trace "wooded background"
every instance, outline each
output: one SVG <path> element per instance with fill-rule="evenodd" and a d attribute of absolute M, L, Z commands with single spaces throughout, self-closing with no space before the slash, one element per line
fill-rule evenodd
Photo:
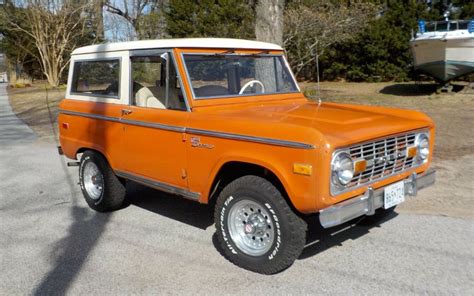
<path fill-rule="evenodd" d="M 286 50 L 290 64 L 299 80 L 316 80 L 316 60 L 319 59 L 320 75 L 324 80 L 373 81 L 407 81 L 415 78 L 409 46 L 412 30 L 416 30 L 417 20 L 442 20 L 444 11 L 449 10 L 451 19 L 472 19 L 474 15 L 474 2 L 470 0 L 444 1 L 426 0 L 210 0 L 0 0 L 0 51 L 5 53 L 10 82 L 46 79 L 51 86 L 56 87 L 65 82 L 70 53 L 77 47 L 97 43 L 145 39 L 196 37 L 223 37 L 261 40 L 281 44 Z"/>

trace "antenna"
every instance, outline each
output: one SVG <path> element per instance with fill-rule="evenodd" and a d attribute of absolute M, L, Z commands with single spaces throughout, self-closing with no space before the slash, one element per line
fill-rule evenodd
<path fill-rule="evenodd" d="M 445 21 L 449 21 L 449 17 L 451 13 L 451 11 L 453 4 L 451 3 L 446 7 L 445 5 L 446 9 L 447 10 L 445 10 L 443 15 L 445 19 Z"/>
<path fill-rule="evenodd" d="M 320 83 L 319 72 L 319 55 L 316 49 L 316 58 L 317 82 L 317 92 L 318 102 L 318 106 L 321 105 L 322 102 L 321 97 Z"/>

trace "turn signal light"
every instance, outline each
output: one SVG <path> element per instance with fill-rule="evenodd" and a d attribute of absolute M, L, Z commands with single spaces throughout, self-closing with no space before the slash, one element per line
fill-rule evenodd
<path fill-rule="evenodd" d="M 359 160 L 354 163 L 354 174 L 356 174 L 365 171 L 367 167 L 367 161 L 365 160 Z"/>
<path fill-rule="evenodd" d="M 411 158 L 415 158 L 413 157 L 417 156 L 418 150 L 416 146 L 412 146 L 407 149 L 407 157 Z"/>
<path fill-rule="evenodd" d="M 306 164 L 301 164 L 295 163 L 293 166 L 293 172 L 296 174 L 311 176 L 312 174 L 312 165 Z"/>

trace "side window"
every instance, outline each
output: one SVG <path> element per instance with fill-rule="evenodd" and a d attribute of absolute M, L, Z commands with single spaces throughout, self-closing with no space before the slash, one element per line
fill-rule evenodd
<path fill-rule="evenodd" d="M 459 31 L 460 30 L 467 30 L 468 28 L 468 26 L 469 22 L 467 21 L 460 21 L 458 24 Z"/>
<path fill-rule="evenodd" d="M 131 57 L 132 96 L 132 103 L 137 106 L 162 109 L 181 110 L 186 110 L 186 105 L 184 97 L 178 81 L 177 73 L 172 56 L 168 53 L 155 54 L 144 56 L 135 56 Z"/>
<path fill-rule="evenodd" d="M 81 61 L 76 61 L 74 64 L 74 68 L 71 92 L 75 94 L 80 94 L 94 96 L 101 96 L 106 97 L 119 98 L 120 80 L 120 59 L 111 59 L 109 60 Z"/>

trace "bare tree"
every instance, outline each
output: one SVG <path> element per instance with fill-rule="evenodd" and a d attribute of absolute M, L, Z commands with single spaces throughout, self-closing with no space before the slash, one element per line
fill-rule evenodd
<path fill-rule="evenodd" d="M 163 36 L 164 28 L 164 21 L 163 10 L 169 0 L 107 0 L 104 4 L 107 12 L 117 15 L 121 17 L 128 22 L 133 29 L 133 39 L 154 38 Z"/>
<path fill-rule="evenodd" d="M 255 35 L 257 40 L 282 45 L 283 41 L 283 13 L 285 0 L 258 0 L 255 9 Z M 267 69 L 272 69 L 274 65 L 272 60 L 268 59 L 258 59 L 255 66 L 256 78 L 264 84 L 267 91 L 276 91 L 276 83 L 273 73 Z"/>
<path fill-rule="evenodd" d="M 13 30 L 6 18 L 0 17 L 0 41 L 2 50 L 8 58 L 7 66 L 11 83 L 15 83 L 17 77 L 25 74 L 22 67 L 24 64 L 33 62 L 38 54 L 33 40 L 29 35 L 23 34 L 18 34 L 18 30 Z M 21 22 L 25 17 L 24 13 L 15 9 L 15 8 L 11 3 L 7 3 L 1 8 L 0 15 L 8 13 L 9 15 L 9 19 L 13 19 L 16 21 Z"/>
<path fill-rule="evenodd" d="M 104 13 L 104 29 L 106 33 L 108 41 L 117 42 L 135 40 L 137 37 L 134 29 L 130 23 L 126 21 L 120 16 L 116 14 L 108 13 Z"/>
<path fill-rule="evenodd" d="M 139 18 L 140 26 L 140 30 L 138 33 L 140 39 L 160 39 L 168 37 L 167 28 L 166 14 L 166 10 L 169 6 L 169 0 L 154 0 L 150 6 L 150 12 L 146 14 Z"/>
<path fill-rule="evenodd" d="M 93 11 L 94 25 L 96 31 L 96 35 L 98 40 L 104 40 L 105 36 L 104 35 L 104 28 L 103 13 L 103 9 L 105 2 L 105 0 L 90 0 L 91 3 L 93 7 Z"/>
<path fill-rule="evenodd" d="M 349 39 L 353 37 L 365 28 L 368 20 L 374 17 L 377 7 L 374 5 L 366 2 L 354 1 L 345 2 L 339 1 L 314 0 L 308 5 L 300 4 L 289 8 L 285 11 L 284 20 L 284 40 L 283 44 L 288 51 L 289 62 L 297 77 L 305 67 L 314 63 L 319 55 L 323 54 L 328 47 L 336 43 Z"/>
<path fill-rule="evenodd" d="M 274 43 L 281 45 L 283 44 L 283 15 L 285 0 L 258 0 L 255 10 L 256 12 L 255 30 L 256 40 Z"/>
<path fill-rule="evenodd" d="M 24 19 L 13 18 L 9 13 L 2 11 L 1 15 L 11 27 L 11 30 L 31 37 L 37 50 L 37 58 L 43 72 L 46 77 L 49 84 L 54 87 L 58 86 L 63 73 L 67 67 L 69 62 L 69 53 L 83 42 L 88 24 L 88 20 L 84 15 L 89 7 L 86 5 L 77 5 L 68 1 L 50 0 L 28 0 L 23 2 L 24 6 L 17 9 L 22 9 L 25 17 Z"/>

